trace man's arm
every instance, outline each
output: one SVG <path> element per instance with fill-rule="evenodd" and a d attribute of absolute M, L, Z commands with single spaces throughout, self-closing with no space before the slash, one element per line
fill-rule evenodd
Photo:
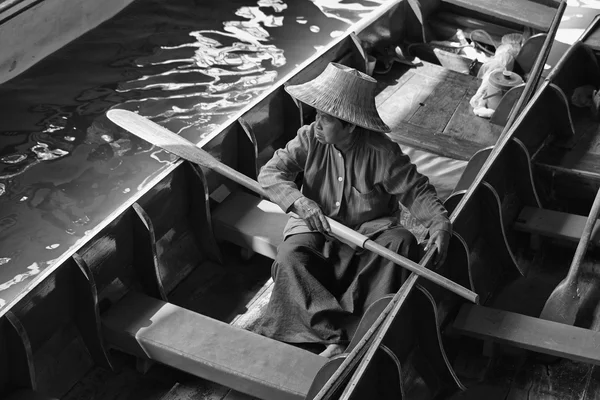
<path fill-rule="evenodd" d="M 429 183 L 429 179 L 418 172 L 416 166 L 410 161 L 409 157 L 405 155 L 399 150 L 390 155 L 391 165 L 386 169 L 384 183 L 386 189 L 389 193 L 397 195 L 400 202 L 409 209 L 412 215 L 416 218 L 429 230 L 430 238 L 427 248 L 434 246 L 438 249 L 436 263 L 444 263 L 452 230 L 447 211 L 438 197 L 435 188 Z"/>
<path fill-rule="evenodd" d="M 269 197 L 269 199 L 279 205 L 283 211 L 289 212 L 293 203 L 302 196 L 300 191 L 294 181 L 299 173 L 304 170 L 309 148 L 309 126 L 303 126 L 298 131 L 296 137 L 287 143 L 285 147 L 276 151 L 271 159 L 262 167 L 258 176 L 258 181 Z"/>
<path fill-rule="evenodd" d="M 311 230 L 326 233 L 330 231 L 330 227 L 319 205 L 314 201 L 302 195 L 294 181 L 299 173 L 304 170 L 310 146 L 311 126 L 305 126 L 300 128 L 296 137 L 288 143 L 284 149 L 277 150 L 271 160 L 262 168 L 258 177 L 258 181 L 265 190 L 272 201 L 278 204 L 283 211 L 296 213 L 307 225 Z"/>
<path fill-rule="evenodd" d="M 418 172 L 416 166 L 410 161 L 409 157 L 405 155 L 398 149 L 398 152 L 393 152 L 390 156 L 390 162 L 385 172 L 384 186 L 388 193 L 397 195 L 400 202 L 410 210 L 411 214 L 417 218 L 432 234 L 439 230 L 443 230 L 451 233 L 452 230 L 447 211 L 438 197 L 435 188 L 429 183 L 429 179 Z"/>

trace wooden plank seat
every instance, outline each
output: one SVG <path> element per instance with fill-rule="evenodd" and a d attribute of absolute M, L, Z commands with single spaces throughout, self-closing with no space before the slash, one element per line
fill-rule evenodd
<path fill-rule="evenodd" d="M 142 359 L 149 359 L 261 399 L 294 400 L 304 399 L 315 376 L 328 359 L 296 347 L 261 336 L 252 332 L 237 328 L 178 306 L 131 291 L 103 315 L 103 333 L 108 344 Z"/>
<path fill-rule="evenodd" d="M 511 22 L 545 32 L 549 29 L 553 18 L 556 12 L 556 8 L 536 1 L 512 0 L 442 0 L 442 3 L 446 3 L 475 11 L 479 13 Z"/>
<path fill-rule="evenodd" d="M 452 326 L 452 331 L 463 335 L 510 345 L 542 353 L 578 361 L 600 365 L 600 348 L 598 344 L 600 333 L 595 331 L 511 312 L 476 305 L 464 304 L 461 308 Z"/>
<path fill-rule="evenodd" d="M 238 191 L 229 195 L 214 211 L 212 220 L 214 233 L 217 239 L 231 242 L 243 248 L 250 249 L 269 258 L 274 259 L 277 253 L 277 247 L 283 240 L 283 231 L 289 217 L 276 204 L 245 192 Z"/>
<path fill-rule="evenodd" d="M 514 224 L 514 228 L 519 231 L 527 232 L 557 239 L 565 240 L 577 243 L 580 238 L 588 216 L 582 216 L 551 210 L 532 207 L 524 207 L 520 213 Z M 591 243 L 596 244 L 600 244 L 600 227 L 597 222 L 592 233 Z"/>
<path fill-rule="evenodd" d="M 274 203 L 243 192 L 235 192 L 230 195 L 216 210 L 213 214 L 213 229 L 218 240 L 225 240 L 274 259 L 277 251 L 277 247 L 283 240 L 283 229 L 288 219 L 287 215 Z M 573 242 L 578 242 L 584 227 L 587 217 L 558 211 L 527 206 L 522 209 L 513 226 L 515 230 Z M 596 224 L 591 239 L 593 244 L 600 244 L 600 225 Z"/>

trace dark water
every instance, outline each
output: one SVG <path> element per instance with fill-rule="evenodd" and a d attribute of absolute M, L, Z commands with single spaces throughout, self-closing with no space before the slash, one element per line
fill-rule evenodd
<path fill-rule="evenodd" d="M 70 249 L 77 248 L 103 220 L 140 190 L 166 166 L 173 162 L 174 158 L 115 127 L 103 114 L 114 106 L 136 111 L 196 142 L 212 132 L 316 51 L 347 30 L 349 26 L 385 1 L 269 0 L 209 0 L 138 0 L 118 15 L 41 62 L 24 74 L 0 86 L 0 316 L 4 313 L 27 287 L 43 277 L 45 269 L 61 258 Z"/>

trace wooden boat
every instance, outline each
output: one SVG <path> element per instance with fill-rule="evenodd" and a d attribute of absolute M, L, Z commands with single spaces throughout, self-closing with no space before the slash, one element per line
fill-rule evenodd
<path fill-rule="evenodd" d="M 71 1 L 23 0 L 1 0 L 0 5 L 0 47 L 2 51 L 0 55 L 0 83 L 7 81 L 25 71 L 36 63 L 57 50 L 115 15 L 134 0 L 112 0 L 100 3 L 92 1 L 79 2 L 75 7 Z"/>
<path fill-rule="evenodd" d="M 439 320 L 440 324 L 446 323 L 446 346 L 457 349 L 455 365 L 461 365 L 457 374 L 473 381 L 470 393 L 455 398 L 480 398 L 486 396 L 572 399 L 597 397 L 599 381 L 594 370 L 600 359 L 595 342 L 598 328 L 598 282 L 596 274 L 597 250 L 585 250 L 596 243 L 599 202 L 596 142 L 599 130 L 597 104 L 592 101 L 591 90 L 597 90 L 600 83 L 600 70 L 597 57 L 600 20 L 599 15 L 577 41 L 573 44 L 538 88 L 534 97 L 512 127 L 505 132 L 493 148 L 480 151 L 470 161 L 454 193 L 445 202 L 452 211 L 454 237 L 462 244 L 454 246 L 456 264 L 450 266 L 458 274 L 468 271 L 461 279 L 481 296 L 481 305 L 463 304 L 456 314 Z M 590 95 L 589 104 L 578 101 L 583 89 Z M 438 303 L 448 309 L 448 302 L 438 297 Z"/>
<path fill-rule="evenodd" d="M 126 204 L 81 247 L 34 281 L 26 293 L 4 310 L 0 324 L 0 393 L 8 398 L 85 398 L 95 380 L 116 382 L 121 391 L 144 390 L 147 398 L 182 399 L 203 393 L 204 398 L 232 398 L 244 395 L 266 399 L 297 399 L 313 396 L 315 376 L 328 362 L 308 350 L 284 344 L 251 333 L 251 327 L 270 294 L 269 267 L 287 217 L 271 203 L 243 190 L 237 183 L 209 169 L 182 161 L 165 169 L 130 204 Z M 449 201 L 456 229 L 446 275 L 478 291 L 486 301 L 494 290 L 482 269 L 488 259 L 474 257 L 486 243 L 482 229 L 500 239 L 509 214 L 470 208 L 482 195 L 481 176 L 496 165 L 515 132 L 530 129 L 545 106 L 546 92 L 540 90 L 494 149 L 478 152 L 496 142 L 519 96 L 508 97 L 496 110 L 507 109 L 496 126 L 471 114 L 467 102 L 481 84 L 476 78 L 426 60 L 432 53 L 423 52 L 421 65 L 392 64 L 388 72 L 377 76 L 382 88 L 377 99 L 382 116 L 393 127 L 392 139 L 443 155 L 475 160 L 471 173 L 479 171 L 469 188 L 468 174 Z M 416 7 L 416 3 L 405 1 L 387 3 L 296 71 L 214 135 L 202 148 L 224 164 L 252 179 L 273 152 L 291 138 L 299 126 L 311 120 L 313 111 L 296 103 L 282 91 L 284 85 L 306 81 L 317 75 L 330 60 L 367 70 L 370 54 L 406 40 L 427 40 L 441 18 L 470 26 L 478 20 L 504 33 L 529 27 L 535 33 L 547 31 L 555 17 L 557 3 L 506 1 L 496 8 L 491 0 L 483 15 L 480 1 L 450 0 Z M 375 353 L 376 364 L 402 369 L 401 396 L 431 398 L 466 387 L 454 372 L 439 336 L 441 322 L 450 321 L 461 302 L 412 275 L 403 287 L 405 300 L 394 320 L 410 327 L 399 348 L 388 347 L 399 355 L 383 359 Z M 509 246 L 483 252 L 501 274 L 505 260 L 512 261 Z M 495 215 L 499 228 L 482 227 L 478 213 Z M 562 96 L 553 115 L 561 121 L 567 110 Z M 524 141 L 531 149 L 549 136 Z M 547 118 L 544 123 L 554 129 L 561 127 Z M 420 376 L 418 365 L 432 373 Z M 149 375 L 133 372 L 131 355 L 138 370 Z M 498 197 L 491 197 L 491 205 L 498 204 Z M 358 374 L 354 380 L 369 382 Z M 164 365 L 185 373 L 176 373 Z M 376 306 L 385 307 L 385 300 Z"/>

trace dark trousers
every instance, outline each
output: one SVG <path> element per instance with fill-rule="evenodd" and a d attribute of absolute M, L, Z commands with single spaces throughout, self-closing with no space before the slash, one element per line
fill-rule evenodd
<path fill-rule="evenodd" d="M 258 333 L 283 341 L 293 343 L 341 343 L 349 340 L 363 313 L 370 304 L 387 294 L 396 292 L 407 275 L 407 270 L 369 251 L 357 249 L 336 241 L 328 241 L 321 233 L 304 233 L 290 236 L 279 246 L 277 256 L 272 267 L 274 287 L 266 312 L 257 328 Z M 374 241 L 412 260 L 418 258 L 418 247 L 415 237 L 407 230 L 401 227 L 395 227 L 379 234 Z"/>

